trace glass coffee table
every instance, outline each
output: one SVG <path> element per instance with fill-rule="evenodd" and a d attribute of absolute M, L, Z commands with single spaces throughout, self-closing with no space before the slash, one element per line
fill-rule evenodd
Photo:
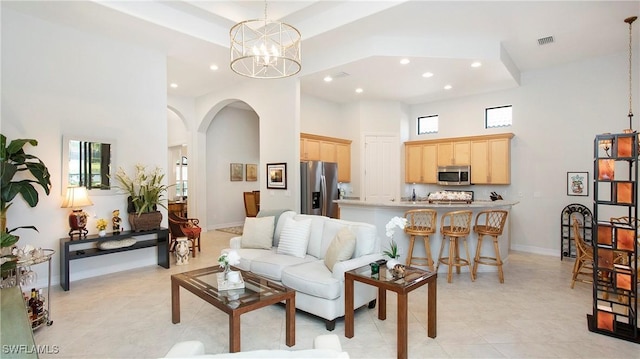
<path fill-rule="evenodd" d="M 286 306 L 286 345 L 290 347 L 295 345 L 295 291 L 293 290 L 249 272 L 241 271 L 245 287 L 240 289 L 218 290 L 217 279 L 217 274 L 224 270 L 218 266 L 214 266 L 172 275 L 171 280 L 172 323 L 176 324 L 180 322 L 180 286 L 229 315 L 229 351 L 233 353 L 241 351 L 240 315 L 264 307 L 284 301 Z"/>
<path fill-rule="evenodd" d="M 436 297 L 437 273 L 411 267 L 407 267 L 403 278 L 391 276 L 386 267 L 381 266 L 378 274 L 372 275 L 370 266 L 364 266 L 345 273 L 345 336 L 351 339 L 354 335 L 354 281 L 378 287 L 378 319 L 386 320 L 386 291 L 392 291 L 397 293 L 397 358 L 404 359 L 408 357 L 408 293 L 428 283 L 427 310 L 427 335 L 432 338 L 436 338 Z"/>

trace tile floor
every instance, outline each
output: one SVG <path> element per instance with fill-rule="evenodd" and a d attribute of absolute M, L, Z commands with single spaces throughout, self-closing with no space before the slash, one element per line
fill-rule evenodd
<path fill-rule="evenodd" d="M 640 358 L 640 345 L 587 331 L 586 314 L 591 311 L 591 290 L 589 284 L 577 283 L 573 291 L 569 286 L 573 262 L 553 257 L 512 252 L 505 267 L 505 283 L 499 285 L 496 272 L 479 273 L 477 280 L 471 283 L 468 273 L 454 276 L 453 283 L 447 284 L 445 274 L 438 277 L 438 334 L 436 340 L 426 337 L 426 286 L 410 293 L 409 333 L 409 358 Z M 217 256 L 233 235 L 217 231 L 204 233 L 202 253 L 185 266 L 172 265 L 170 270 L 154 266 L 73 282 L 70 292 L 65 292 L 57 285 L 52 288 L 51 303 L 53 325 L 35 331 L 36 344 L 59 347 L 59 354 L 43 354 L 40 358 L 158 358 L 163 356 L 175 342 L 186 340 L 201 340 L 209 354 L 228 352 L 227 316 L 185 290 L 181 292 L 182 320 L 178 325 L 171 324 L 170 291 L 170 274 L 217 264 Z M 344 338 L 344 320 L 338 320 L 334 333 L 338 334 L 344 350 L 353 358 L 394 358 L 396 351 L 396 330 L 395 295 L 390 292 L 386 321 L 378 321 L 376 309 L 361 308 L 356 313 L 356 329 L 354 339 Z M 273 306 L 242 315 L 242 350 L 288 348 L 285 344 L 284 306 Z M 309 349 L 316 335 L 327 333 L 323 321 L 299 312 L 296 316 L 296 345 L 290 349 Z"/>

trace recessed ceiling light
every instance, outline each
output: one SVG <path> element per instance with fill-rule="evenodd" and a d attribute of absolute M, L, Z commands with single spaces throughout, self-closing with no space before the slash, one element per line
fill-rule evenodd
<path fill-rule="evenodd" d="M 474 62 L 471 65 L 471 67 L 475 68 L 483 66 L 482 65 L 482 63 L 478 61 Z"/>
<path fill-rule="evenodd" d="M 445 85 L 444 88 L 445 90 L 449 90 L 453 88 L 452 87 L 451 85 Z"/>
<path fill-rule="evenodd" d="M 400 64 L 405 65 L 410 63 L 410 60 L 408 58 L 404 58 L 400 60 Z"/>
<path fill-rule="evenodd" d="M 426 72 L 422 74 L 422 77 L 429 78 L 433 76 L 434 74 L 430 72 Z"/>
<path fill-rule="evenodd" d="M 358 93 L 358 94 L 363 92 L 363 89 L 361 88 L 356 88 L 355 92 Z"/>
<path fill-rule="evenodd" d="M 334 79 L 330 76 L 326 76 L 325 78 L 324 76 L 324 81 L 326 82 L 330 82 Z"/>
<path fill-rule="evenodd" d="M 170 86 L 172 88 L 176 88 L 179 86 L 175 83 L 171 83 Z"/>
<path fill-rule="evenodd" d="M 214 64 L 213 63 L 210 67 L 211 70 L 214 71 L 218 70 L 218 66 Z"/>

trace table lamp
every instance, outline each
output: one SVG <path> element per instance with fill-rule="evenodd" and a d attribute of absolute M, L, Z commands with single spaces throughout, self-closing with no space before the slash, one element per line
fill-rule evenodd
<path fill-rule="evenodd" d="M 67 190 L 66 196 L 60 208 L 71 208 L 73 209 L 69 216 L 69 224 L 70 228 L 69 235 L 72 239 L 75 234 L 77 234 L 79 238 L 86 236 L 88 232 L 86 228 L 87 218 L 87 214 L 79 207 L 94 205 L 89 198 L 87 190 L 85 187 L 68 187 Z"/>

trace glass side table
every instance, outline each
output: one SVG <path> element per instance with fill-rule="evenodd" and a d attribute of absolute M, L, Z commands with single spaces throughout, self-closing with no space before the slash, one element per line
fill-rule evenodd
<path fill-rule="evenodd" d="M 401 277 L 393 276 L 385 266 L 379 266 L 379 274 L 372 274 L 371 267 L 367 265 L 345 273 L 345 336 L 351 339 L 354 335 L 354 281 L 378 287 L 378 320 L 386 320 L 386 292 L 391 291 L 397 293 L 397 358 L 404 359 L 408 357 L 408 345 L 407 341 L 408 333 L 408 293 L 423 286 L 428 284 L 427 312 L 427 335 L 431 338 L 436 338 L 436 297 L 437 273 L 412 267 L 405 267 L 405 275 Z"/>

